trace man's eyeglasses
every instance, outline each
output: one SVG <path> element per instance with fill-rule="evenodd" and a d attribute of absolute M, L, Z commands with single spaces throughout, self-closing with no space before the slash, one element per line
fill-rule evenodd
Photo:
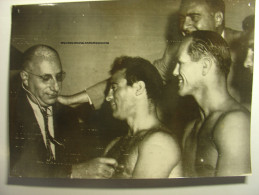
<path fill-rule="evenodd" d="M 26 71 L 24 71 L 30 74 L 38 77 L 41 78 L 42 81 L 46 83 L 47 83 L 54 79 L 53 76 L 54 75 L 49 74 L 39 75 Z M 66 74 L 63 70 L 62 72 L 56 74 L 55 77 L 57 82 L 62 82 L 64 79 Z"/>

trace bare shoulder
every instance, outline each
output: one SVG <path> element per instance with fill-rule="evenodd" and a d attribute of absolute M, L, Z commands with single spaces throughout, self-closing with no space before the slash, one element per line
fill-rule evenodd
<path fill-rule="evenodd" d="M 250 112 L 244 109 L 235 109 L 237 110 L 232 110 L 225 112 L 222 113 L 217 121 L 214 126 L 214 133 L 213 131 L 214 137 L 216 142 L 221 143 L 225 141 L 232 141 L 230 140 L 236 141 L 243 138 L 250 136 Z"/>
<path fill-rule="evenodd" d="M 140 150 L 152 150 L 155 148 L 159 149 L 158 148 L 162 151 L 164 151 L 180 153 L 180 150 L 178 142 L 176 138 L 171 133 L 164 131 L 156 131 L 150 133 L 146 136 L 144 138 L 139 147 Z"/>
<path fill-rule="evenodd" d="M 218 153 L 217 172 L 217 176 L 224 175 L 238 175 L 246 173 L 250 173 L 250 117 L 250 113 L 244 109 L 237 109 L 226 112 L 223 112 L 218 119 L 214 125 L 213 134 L 213 140 L 216 147 Z"/>
<path fill-rule="evenodd" d="M 147 132 L 140 143 L 138 147 L 138 159 L 134 170 L 133 177 L 140 178 L 167 178 L 174 168 L 177 175 L 181 173 L 180 165 L 176 166 L 180 163 L 181 156 L 180 149 L 178 145 L 177 140 L 169 133 L 163 131 L 157 130 L 151 130 Z M 179 169 L 175 169 L 176 167 Z"/>

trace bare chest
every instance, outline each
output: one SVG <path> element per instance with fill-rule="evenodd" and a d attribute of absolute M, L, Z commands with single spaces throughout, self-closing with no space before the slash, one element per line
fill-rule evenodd
<path fill-rule="evenodd" d="M 118 165 L 113 176 L 113 178 L 131 178 L 138 158 L 138 147 L 140 142 L 140 138 L 130 137 L 123 137 L 125 138 L 121 138 L 107 154 L 107 157 L 115 158 L 117 160 L 118 164 Z"/>
<path fill-rule="evenodd" d="M 187 136 L 185 141 L 185 145 L 183 151 L 183 164 L 186 177 L 187 176 L 214 176 L 216 168 L 218 156 L 218 153 L 214 143 L 213 136 L 213 130 L 216 122 L 216 118 L 210 118 L 202 123 L 194 125 Z"/>

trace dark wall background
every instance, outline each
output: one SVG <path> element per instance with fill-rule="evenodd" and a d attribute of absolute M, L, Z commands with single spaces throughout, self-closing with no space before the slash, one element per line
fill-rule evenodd
<path fill-rule="evenodd" d="M 16 64 L 11 66 L 12 69 L 18 69 L 20 59 L 18 54 L 23 52 L 29 47 L 36 44 L 46 44 L 52 46 L 59 52 L 63 65 L 64 70 L 68 73 L 63 85 L 63 94 L 68 94 L 77 92 L 102 80 L 109 76 L 109 70 L 114 58 L 122 55 L 139 56 L 143 57 L 153 62 L 154 60 L 162 57 L 166 44 L 166 40 L 170 34 L 167 29 L 173 29 L 174 25 L 171 20 L 172 14 L 176 12 L 180 4 L 180 0 L 138 0 L 140 1 L 131 0 L 129 1 L 82 2 L 74 3 L 66 3 L 51 5 L 36 5 L 14 6 L 12 18 L 12 35 L 11 40 L 12 50 L 11 54 L 15 54 L 15 59 L 11 59 L 11 63 Z M 255 2 L 248 0 L 225 0 L 226 6 L 226 26 L 239 30 L 242 29 L 242 21 L 246 16 L 254 13 Z M 86 42 L 90 41 L 109 42 L 109 44 L 62 44 L 59 42 Z"/>

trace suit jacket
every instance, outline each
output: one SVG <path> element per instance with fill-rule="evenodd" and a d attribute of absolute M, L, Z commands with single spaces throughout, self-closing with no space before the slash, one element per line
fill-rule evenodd
<path fill-rule="evenodd" d="M 33 111 L 29 102 L 23 89 L 14 97 L 10 96 L 9 130 L 10 152 L 10 176 L 35 177 L 69 177 L 71 173 L 71 166 L 73 163 L 80 162 L 81 158 L 81 145 L 83 139 L 80 133 L 79 127 L 76 115 L 71 109 L 60 104 L 53 105 L 54 137 L 60 142 L 64 144 L 64 146 L 60 146 L 56 145 L 55 148 L 56 158 L 54 163 L 47 163 L 47 152 L 40 129 Z"/>
<path fill-rule="evenodd" d="M 242 34 L 242 32 L 240 31 L 234 30 L 229 28 L 225 28 L 224 31 L 224 38 L 229 45 L 231 47 L 233 43 L 237 41 L 241 38 Z"/>

